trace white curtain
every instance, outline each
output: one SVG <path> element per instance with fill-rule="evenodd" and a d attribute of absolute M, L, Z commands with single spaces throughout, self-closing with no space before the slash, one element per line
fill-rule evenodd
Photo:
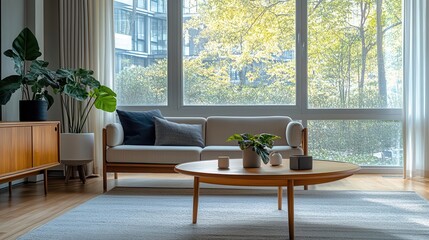
<path fill-rule="evenodd" d="M 94 70 L 94 76 L 101 84 L 113 88 L 113 69 L 114 40 L 113 17 L 113 0 L 60 0 L 60 67 L 69 68 L 82 68 Z M 93 109 L 88 122 L 88 131 L 95 133 L 95 151 L 94 172 L 97 173 L 101 172 L 102 164 L 102 129 L 106 123 L 113 121 L 113 114 L 105 113 L 101 110 Z"/>
<path fill-rule="evenodd" d="M 427 0 L 405 0 L 404 5 L 404 100 L 405 151 L 406 166 L 405 164 L 405 173 L 406 177 L 410 178 L 429 177 L 429 24 L 428 26 L 429 5 Z"/>
<path fill-rule="evenodd" d="M 89 21 L 93 26 L 91 34 L 93 35 L 94 43 L 91 54 L 91 69 L 96 73 L 96 79 L 100 81 L 100 83 L 113 89 L 114 59 L 114 49 L 113 0 L 92 0 L 90 6 L 94 14 L 93 19 Z M 102 130 L 106 124 L 114 121 L 114 114 L 105 112 L 100 110 L 95 110 L 90 114 L 89 127 L 90 131 L 95 133 L 95 173 L 102 173 Z"/>

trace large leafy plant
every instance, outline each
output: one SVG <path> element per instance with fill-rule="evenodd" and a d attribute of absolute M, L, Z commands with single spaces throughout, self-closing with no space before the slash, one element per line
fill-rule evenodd
<path fill-rule="evenodd" d="M 115 112 L 117 101 L 115 92 L 106 86 L 100 84 L 100 82 L 93 77 L 93 71 L 79 68 L 80 69 L 59 69 L 56 73 L 58 77 L 58 86 L 57 93 L 59 93 L 62 106 L 62 119 L 63 129 L 70 133 L 83 133 L 89 115 L 93 107 L 108 112 Z"/>
<path fill-rule="evenodd" d="M 272 148 L 274 144 L 274 140 L 279 139 L 280 139 L 280 137 L 275 135 L 265 133 L 253 135 L 248 133 L 243 133 L 241 134 L 234 134 L 227 139 L 227 141 L 232 141 L 237 140 L 241 150 L 246 150 L 244 149 L 250 148 L 254 151 L 261 157 L 262 160 L 266 165 L 269 161 L 269 153 L 268 149 Z"/>
<path fill-rule="evenodd" d="M 48 101 L 48 109 L 53 105 L 54 100 L 48 91 L 49 86 L 55 89 L 57 87 L 55 72 L 48 69 L 48 62 L 36 59 L 42 55 L 37 40 L 34 35 L 28 28 L 24 28 L 14 40 L 12 44 L 12 49 L 5 50 L 4 55 L 14 60 L 14 67 L 16 74 L 7 77 L 0 81 L 0 104 L 4 105 L 8 102 L 15 91 L 21 88 L 22 94 L 22 100 L 44 100 Z"/>

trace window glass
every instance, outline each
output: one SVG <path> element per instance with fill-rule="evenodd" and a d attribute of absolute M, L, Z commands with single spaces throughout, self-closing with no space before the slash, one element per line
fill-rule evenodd
<path fill-rule="evenodd" d="M 114 14 L 115 22 L 114 27 L 115 25 L 115 33 L 130 35 L 131 23 L 130 12 L 123 10 L 119 9 L 115 9 Z"/>
<path fill-rule="evenodd" d="M 137 0 L 137 7 L 142 9 L 146 9 L 147 8 L 146 3 L 147 5 L 147 1 L 145 0 Z"/>
<path fill-rule="evenodd" d="M 343 0 L 331 1 L 308 0 L 308 96 L 309 108 L 402 108 L 402 15 L 402 0 L 395 0 L 383 1 L 379 0 L 353 1 Z"/>
<path fill-rule="evenodd" d="M 274 1 L 258 0 L 252 1 L 230 0 L 184 0 L 183 7 L 183 71 L 184 81 L 183 97 L 185 105 L 295 105 L 296 94 L 295 53 L 295 1 Z"/>
<path fill-rule="evenodd" d="M 309 137 L 309 154 L 316 159 L 344 161 L 354 163 L 363 166 L 393 166 L 398 167 L 403 166 L 403 150 L 402 125 L 400 121 L 364 120 L 313 120 L 308 121 Z"/>
<path fill-rule="evenodd" d="M 141 1 L 130 1 L 118 0 L 114 2 L 115 21 L 115 70 L 114 89 L 118 96 L 118 105 L 167 105 L 167 29 L 166 2 L 161 0 Z M 151 10 L 158 13 L 154 14 L 140 10 L 146 7 L 149 2 Z"/>

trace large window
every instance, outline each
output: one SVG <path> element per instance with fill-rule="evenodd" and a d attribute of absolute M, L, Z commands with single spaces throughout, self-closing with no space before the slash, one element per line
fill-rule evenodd
<path fill-rule="evenodd" d="M 309 0 L 308 5 L 308 109 L 356 109 L 361 111 L 358 117 L 371 118 L 373 113 L 383 113 L 390 109 L 402 107 L 402 15 L 401 0 L 384 1 L 380 0 L 364 1 L 323 1 Z M 402 126 L 400 121 L 364 120 L 332 121 L 314 120 L 308 122 L 311 154 L 321 159 L 342 159 L 365 166 L 402 166 Z M 363 109 L 378 109 L 378 111 L 368 112 Z"/>
<path fill-rule="evenodd" d="M 175 1 L 159 0 L 134 1 L 130 0 L 115 0 L 116 61 L 115 89 L 118 93 L 119 107 L 129 110 L 159 108 L 167 115 L 177 116 L 244 115 L 287 115 L 302 122 L 309 130 L 310 154 L 316 158 L 349 161 L 365 166 L 399 167 L 403 165 L 401 112 L 402 104 L 402 0 L 332 0 L 328 1 L 310 0 L 179 0 Z M 167 1 L 169 14 L 167 19 Z M 129 46 L 123 41 L 130 41 Z"/>

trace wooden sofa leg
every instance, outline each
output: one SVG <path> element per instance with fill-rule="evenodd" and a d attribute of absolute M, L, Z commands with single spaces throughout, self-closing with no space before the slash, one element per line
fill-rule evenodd
<path fill-rule="evenodd" d="M 308 190 L 308 185 L 304 185 L 304 190 Z"/>
<path fill-rule="evenodd" d="M 117 180 L 118 178 L 118 173 L 116 171 L 114 174 L 114 179 Z"/>
<path fill-rule="evenodd" d="M 103 172 L 103 192 L 106 192 L 107 190 L 107 174 L 105 170 Z"/>

